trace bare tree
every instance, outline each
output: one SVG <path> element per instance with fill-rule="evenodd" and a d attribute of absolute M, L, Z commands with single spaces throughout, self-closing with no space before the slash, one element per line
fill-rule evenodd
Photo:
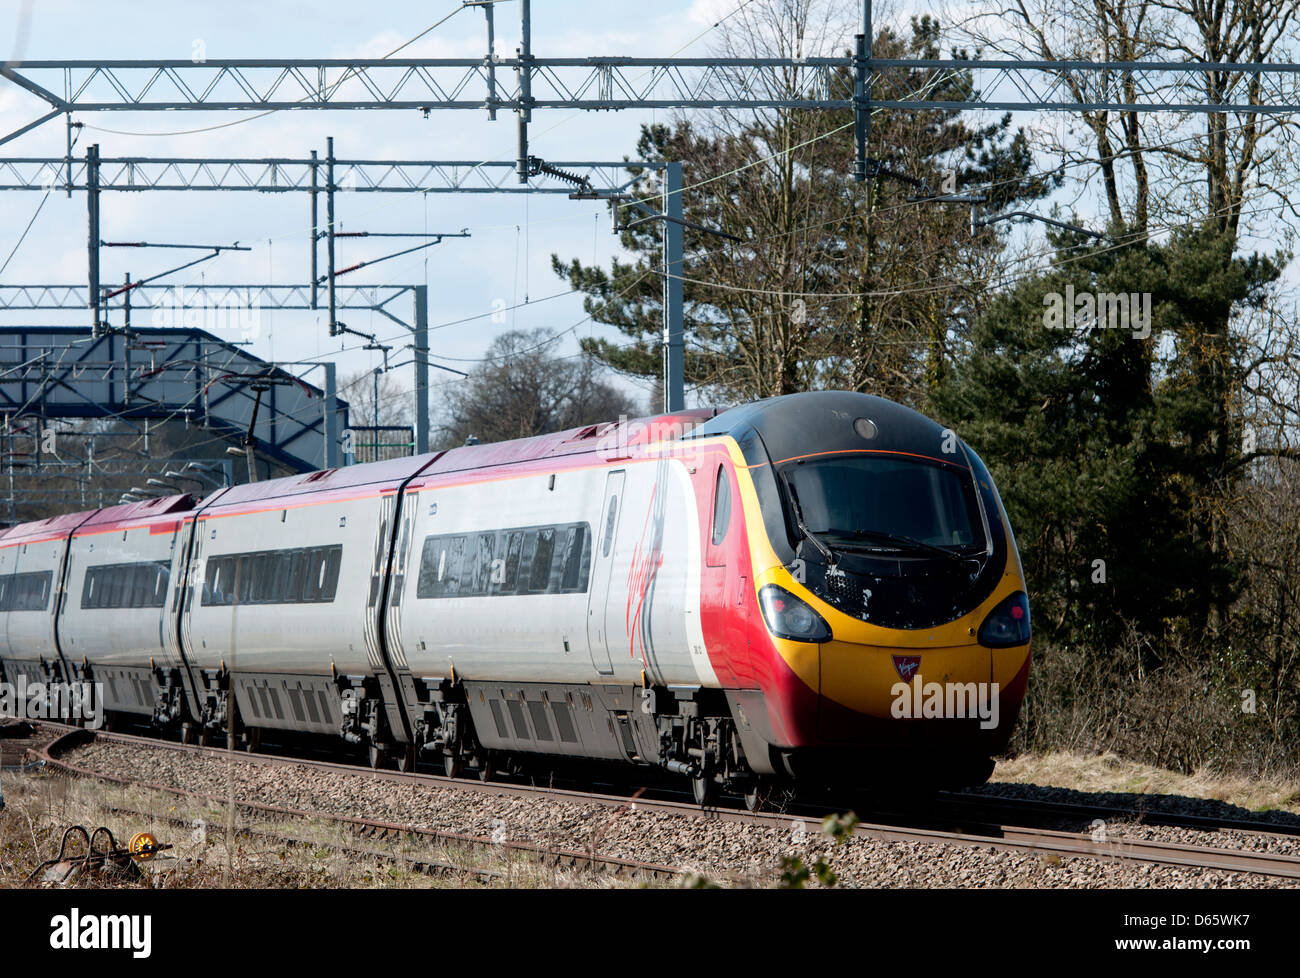
<path fill-rule="evenodd" d="M 377 370 L 365 370 L 346 374 L 338 384 L 338 396 L 348 402 L 351 424 L 365 426 L 409 426 L 413 424 L 414 412 L 412 393 L 396 373 Z"/>
<path fill-rule="evenodd" d="M 1297 133 L 1297 117 L 1250 112 L 1165 115 L 1096 109 L 1077 113 L 1087 135 L 1081 140 L 1045 125 L 1039 131 L 1070 164 L 1079 189 L 1089 187 L 1094 168 L 1100 179 L 1112 228 L 1144 241 L 1154 217 L 1164 223 L 1205 222 L 1236 242 L 1242 217 L 1252 217 L 1244 204 L 1266 197 L 1298 217 L 1290 192 L 1296 170 L 1292 149 Z M 1261 103 L 1269 99 L 1259 76 L 1228 69 L 1232 63 L 1294 60 L 1300 4 L 1293 0 L 1227 0 L 1212 4 L 1189 0 L 1011 0 L 1004 11 L 976 13 L 956 33 L 979 48 L 1009 57 L 1054 61 L 1122 61 L 1159 60 L 1220 63 L 1225 69 L 1205 74 L 1202 91 L 1188 90 L 1179 101 L 1199 100 L 1211 105 L 1229 100 Z M 1119 70 L 1089 73 L 1062 72 L 1072 98 L 1080 102 L 1149 101 L 1136 74 Z M 1152 195 L 1152 185 L 1159 177 L 1160 193 Z"/>
<path fill-rule="evenodd" d="M 882 163 L 866 185 L 853 181 L 852 114 L 773 111 L 719 112 L 644 128 L 636 155 L 682 163 L 685 217 L 728 238 L 686 228 L 684 269 L 686 378 L 702 401 L 749 400 L 819 387 L 850 387 L 921 405 L 951 358 L 951 338 L 968 322 L 1000 266 L 1005 241 L 995 229 L 971 235 L 968 214 L 959 207 L 917 203 L 908 196 L 985 187 L 993 207 L 1044 195 L 1048 182 L 1028 176 L 1032 155 L 1008 117 L 973 127 L 956 111 L 882 114 L 873 125 L 869 154 Z M 554 270 L 587 295 L 586 307 L 596 320 L 614 325 L 634 342 L 584 341 L 584 347 L 620 372 L 648 377 L 658 373 L 662 331 L 661 226 L 646 223 L 624 233 L 622 243 L 637 259 L 600 268 L 554 259 Z M 806 57 L 842 51 L 848 41 L 842 4 L 799 0 L 759 0 L 738 9 L 723 25 L 721 55 Z M 878 32 L 873 52 L 881 58 L 938 58 L 938 24 L 921 17 L 902 33 L 886 26 Z M 937 83 L 917 71 L 904 70 L 889 82 L 906 91 L 930 86 L 931 96 L 959 101 L 969 92 L 969 78 L 950 78 Z M 663 187 L 656 171 L 645 171 L 635 190 L 650 208 L 661 206 Z M 854 81 L 847 71 L 832 80 L 832 87 L 847 97 Z M 797 65 L 777 85 L 798 90 Z"/>
<path fill-rule="evenodd" d="M 455 447 L 472 437 L 481 443 L 526 437 L 640 414 L 631 398 L 601 379 L 600 366 L 586 354 L 569 357 L 559 356 L 553 350 L 557 336 L 548 329 L 507 332 L 493 342 L 484 360 L 460 386 L 448 388 L 439 429 L 445 447 Z"/>

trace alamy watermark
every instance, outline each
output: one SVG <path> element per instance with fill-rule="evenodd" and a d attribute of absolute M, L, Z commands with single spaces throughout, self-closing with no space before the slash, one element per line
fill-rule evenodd
<path fill-rule="evenodd" d="M 1064 293 L 1048 292 L 1043 297 L 1043 323 L 1046 328 L 1055 330 L 1076 329 L 1119 329 L 1131 332 L 1133 338 L 1144 339 L 1151 334 L 1151 293 L 1076 292 L 1073 285 L 1067 285 Z"/>
<path fill-rule="evenodd" d="M 49 945 L 53 950 L 117 950 L 130 951 L 134 959 L 148 959 L 151 954 L 152 915 L 143 914 L 104 914 L 82 913 L 78 907 L 72 907 L 68 914 L 59 914 L 51 917 Z"/>
<path fill-rule="evenodd" d="M 196 303 L 187 302 L 186 286 L 179 285 L 166 291 L 151 307 L 151 324 L 155 327 L 180 327 L 203 330 L 217 334 L 237 334 L 242 341 L 250 341 L 258 338 L 261 331 L 262 313 L 261 304 L 255 301 L 245 302 L 232 293 L 223 300 L 201 307 Z"/>
<path fill-rule="evenodd" d="M 628 457 L 631 453 L 631 446 L 636 445 L 647 456 L 669 455 L 682 449 L 678 442 L 693 430 L 699 423 L 693 420 L 653 421 L 630 421 L 626 415 L 621 415 L 615 427 L 609 429 L 597 440 L 596 453 L 599 458 L 608 460 Z"/>
<path fill-rule="evenodd" d="M 19 675 L 16 683 L 0 682 L 0 716 L 18 719 L 80 722 L 90 729 L 98 729 L 103 724 L 103 687 L 101 683 L 83 682 L 66 683 L 58 681 L 28 683 L 26 677 Z"/>
<path fill-rule="evenodd" d="M 897 719 L 979 719 L 981 729 L 995 729 L 999 722 L 999 684 L 978 682 L 959 683 L 955 682 L 924 682 L 919 672 L 912 677 L 911 682 L 897 682 L 891 688 L 891 715 Z"/>

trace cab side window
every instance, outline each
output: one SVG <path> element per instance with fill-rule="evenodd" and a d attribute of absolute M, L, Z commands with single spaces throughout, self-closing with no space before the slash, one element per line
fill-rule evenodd
<path fill-rule="evenodd" d="M 731 510 L 731 495 L 730 486 L 725 466 L 719 466 L 715 487 L 711 542 L 714 546 L 721 544 L 725 539 L 730 522 Z"/>

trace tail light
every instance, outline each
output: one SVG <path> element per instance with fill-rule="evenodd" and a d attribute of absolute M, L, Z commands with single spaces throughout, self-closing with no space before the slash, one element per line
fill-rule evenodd
<path fill-rule="evenodd" d="M 768 584 L 759 591 L 759 600 L 764 619 L 769 630 L 775 637 L 804 642 L 825 642 L 831 638 L 831 629 L 824 619 L 804 601 L 779 586 Z"/>
<path fill-rule="evenodd" d="M 987 616 L 979 629 L 978 640 L 982 645 L 993 648 L 1003 648 L 1023 645 L 1029 642 L 1031 633 L 1030 611 L 1027 593 L 1018 590 L 996 606 Z"/>

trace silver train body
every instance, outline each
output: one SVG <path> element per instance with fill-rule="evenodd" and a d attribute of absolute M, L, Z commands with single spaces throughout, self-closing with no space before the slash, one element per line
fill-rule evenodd
<path fill-rule="evenodd" d="M 270 728 L 334 735 L 405 760 L 420 749 L 462 753 L 466 764 L 483 764 L 487 750 L 530 750 L 624 759 L 654 749 L 655 733 L 638 722 L 636 688 L 644 685 L 647 666 L 665 687 L 717 688 L 700 629 L 700 537 L 697 499 L 683 459 L 647 456 L 610 465 L 594 457 L 594 428 L 580 432 L 315 473 L 221 490 L 201 501 L 183 495 L 25 524 L 0 535 L 0 579 L 33 590 L 29 600 L 4 607 L 0 662 L 8 678 L 96 681 L 109 714 L 133 714 L 205 739 L 229 729 L 232 689 L 242 736 Z M 629 591 L 638 579 L 633 563 L 655 559 L 654 601 L 645 602 L 637 636 L 654 636 L 650 647 L 627 636 L 627 610 L 645 598 Z M 545 545 L 557 552 L 546 573 L 502 587 L 507 577 Z M 499 545 L 497 555 L 465 551 Z M 449 561 L 464 580 L 449 580 Z"/>

